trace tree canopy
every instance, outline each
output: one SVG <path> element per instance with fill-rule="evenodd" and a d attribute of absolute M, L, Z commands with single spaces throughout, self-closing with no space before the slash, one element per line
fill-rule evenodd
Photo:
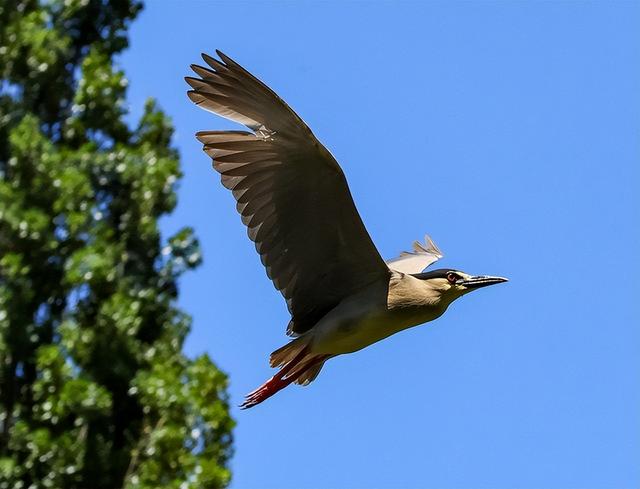
<path fill-rule="evenodd" d="M 164 241 L 157 220 L 176 206 L 176 185 L 181 175 L 177 151 L 171 145 L 172 125 L 153 100 L 149 100 L 135 129 L 124 123 L 127 80 L 112 58 L 128 46 L 127 28 L 143 6 L 136 0 L 0 0 L 0 489 L 41 488 L 219 488 L 228 484 L 232 421 L 228 413 L 225 376 L 206 355 L 191 360 L 183 355 L 181 347 L 190 327 L 190 317 L 176 306 L 178 277 L 201 263 L 200 247 L 192 229 L 185 228 Z"/>

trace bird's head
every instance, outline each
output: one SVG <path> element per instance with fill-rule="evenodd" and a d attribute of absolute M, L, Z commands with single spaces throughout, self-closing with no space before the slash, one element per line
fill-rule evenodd
<path fill-rule="evenodd" d="M 488 286 L 508 281 L 506 278 L 493 276 L 474 276 L 458 270 L 446 269 L 439 269 L 413 275 L 414 277 L 424 281 L 430 289 L 438 294 L 443 302 L 447 305 L 456 299 L 472 291 Z"/>

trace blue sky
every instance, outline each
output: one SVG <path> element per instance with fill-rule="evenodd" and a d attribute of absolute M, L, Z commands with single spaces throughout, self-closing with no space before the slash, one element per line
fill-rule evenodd
<path fill-rule="evenodd" d="M 364 221 L 383 256 L 390 258 L 428 232 L 445 253 L 442 265 L 474 273 L 508 276 L 511 282 L 469 295 L 454 304 L 440 320 L 398 335 L 355 354 L 331 360 L 312 387 L 290 387 L 252 411 L 233 410 L 236 421 L 233 489 L 274 488 L 453 488 L 628 488 L 640 486 L 640 258 L 640 30 L 639 2 L 338 3 L 150 2 L 131 30 L 131 49 L 120 59 L 130 81 L 129 99 L 133 117 L 140 113 L 145 97 L 154 96 L 173 119 L 185 176 L 180 187 L 178 209 L 162 223 L 167 234 L 184 225 L 195 226 L 204 250 L 205 264 L 182 280 L 180 303 L 195 319 L 185 350 L 191 355 L 207 352 L 229 374 L 232 404 L 271 375 L 267 354 L 285 342 L 286 306 L 268 279 L 234 209 L 232 196 L 223 188 L 193 135 L 197 130 L 240 128 L 191 105 L 183 78 L 202 51 L 224 50 L 278 92 L 302 117 L 341 163 Z"/>

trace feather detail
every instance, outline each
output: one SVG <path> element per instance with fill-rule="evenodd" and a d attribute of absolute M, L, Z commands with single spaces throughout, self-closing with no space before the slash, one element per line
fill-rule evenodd
<path fill-rule="evenodd" d="M 409 252 L 405 251 L 401 252 L 399 256 L 386 262 L 389 268 L 396 271 L 407 274 L 419 273 L 438 260 L 444 255 L 431 238 L 427 234 L 424 244 L 416 240 L 413 244 L 413 251 Z"/>

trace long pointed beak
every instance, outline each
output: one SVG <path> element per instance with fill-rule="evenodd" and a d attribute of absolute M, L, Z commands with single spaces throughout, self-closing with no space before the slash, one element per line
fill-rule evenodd
<path fill-rule="evenodd" d="M 460 281 L 459 283 L 468 289 L 472 289 L 484 287 L 500 283 L 507 282 L 508 280 L 507 278 L 491 276 L 474 276 L 470 278 Z"/>

